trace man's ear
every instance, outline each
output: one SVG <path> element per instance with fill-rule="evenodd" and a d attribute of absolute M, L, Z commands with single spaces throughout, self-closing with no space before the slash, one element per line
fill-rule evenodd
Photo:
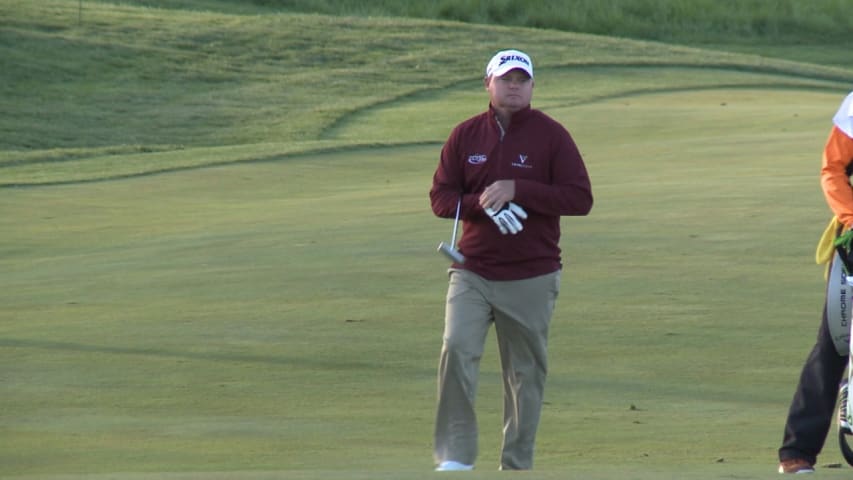
<path fill-rule="evenodd" d="M 491 81 L 491 77 L 487 76 L 488 77 L 484 77 L 484 88 L 488 90 L 490 79 Z"/>

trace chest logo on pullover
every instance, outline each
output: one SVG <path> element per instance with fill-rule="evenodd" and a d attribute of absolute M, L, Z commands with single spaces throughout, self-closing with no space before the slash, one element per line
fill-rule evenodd
<path fill-rule="evenodd" d="M 518 160 L 511 163 L 513 167 L 529 169 L 534 167 L 528 163 L 528 155 L 522 154 L 518 154 Z"/>
<path fill-rule="evenodd" d="M 480 165 L 486 162 L 488 157 L 484 154 L 473 154 L 475 155 L 470 155 L 467 160 L 469 164 L 476 165 Z"/>

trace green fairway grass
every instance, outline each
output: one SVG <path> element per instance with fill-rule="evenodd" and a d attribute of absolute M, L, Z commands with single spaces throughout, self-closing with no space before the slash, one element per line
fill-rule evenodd
<path fill-rule="evenodd" d="M 823 292 L 822 268 L 814 264 L 814 247 L 829 217 L 818 183 L 820 152 L 853 70 L 734 53 L 554 31 L 419 20 L 288 14 L 242 6 L 211 12 L 221 1 L 188 2 L 174 10 L 87 1 L 78 25 L 78 1 L 51 0 L 34 4 L 0 0 L 0 86 L 9 112 L 0 125 L 0 477 L 24 479 L 432 479 L 431 451 L 437 357 L 441 342 L 447 263 L 435 246 L 449 240 L 451 222 L 433 217 L 427 195 L 441 144 L 455 124 L 487 107 L 479 71 L 498 40 L 517 35 L 538 61 L 533 103 L 570 129 L 588 165 L 596 200 L 590 217 L 563 219 L 564 282 L 551 329 L 549 377 L 534 470 L 523 476 L 540 479 L 760 479 L 775 476 L 776 451 L 795 382 L 818 325 Z M 494 478 L 498 464 L 502 403 L 497 351 L 491 337 L 484 358 L 478 406 L 481 455 L 471 478 Z M 848 477 L 832 433 L 817 465 L 823 478 Z M 429 46 L 440 47 L 441 59 L 417 54 Z"/>

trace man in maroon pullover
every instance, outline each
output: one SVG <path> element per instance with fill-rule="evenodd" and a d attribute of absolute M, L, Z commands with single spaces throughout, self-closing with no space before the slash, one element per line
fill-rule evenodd
<path fill-rule="evenodd" d="M 444 338 L 439 363 L 438 400 L 435 429 L 434 459 L 440 471 L 473 469 L 477 454 L 478 429 L 474 408 L 480 362 L 488 329 L 495 323 L 504 382 L 504 423 L 500 469 L 531 469 L 547 369 L 547 339 L 549 326 L 559 289 L 562 265 L 559 245 L 561 216 L 588 214 L 593 204 L 591 185 L 582 157 L 567 130 L 545 114 L 530 107 L 534 83 L 531 57 L 515 49 L 498 52 L 487 65 L 484 83 L 490 99 L 489 110 L 463 122 L 454 129 L 443 148 L 430 192 L 431 208 L 438 217 L 453 218 L 460 198 L 463 233 L 458 247 L 466 261 L 452 265 L 446 302 Z"/>

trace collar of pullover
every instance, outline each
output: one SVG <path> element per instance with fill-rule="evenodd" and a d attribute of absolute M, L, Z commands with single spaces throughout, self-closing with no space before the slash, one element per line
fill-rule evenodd
<path fill-rule="evenodd" d="M 529 105 L 511 115 L 511 124 L 521 123 L 525 121 L 525 119 L 529 117 L 531 113 L 531 106 Z M 495 123 L 495 125 L 498 125 L 496 109 L 490 104 L 489 107 L 489 116 Z M 501 129 L 506 129 L 507 126 L 501 125 Z"/>

